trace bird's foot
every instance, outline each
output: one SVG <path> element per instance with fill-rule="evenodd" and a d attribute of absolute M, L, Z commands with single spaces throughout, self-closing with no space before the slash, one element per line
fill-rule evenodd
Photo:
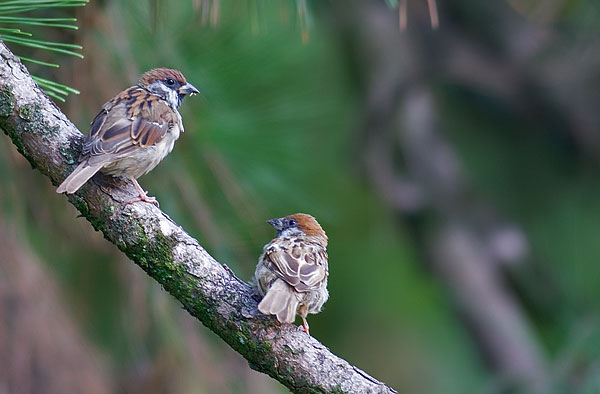
<path fill-rule="evenodd" d="M 139 184 L 136 179 L 132 178 L 131 179 L 139 194 L 139 197 L 134 199 L 127 204 L 129 204 L 137 202 L 145 202 L 153 204 L 159 208 L 159 204 L 156 198 L 147 195 L 147 191 L 143 190 L 143 189 Z"/>
<path fill-rule="evenodd" d="M 304 332 L 308 335 L 310 336 L 309 331 L 309 326 L 307 322 L 305 317 L 302 317 L 303 322 L 302 326 L 299 326 L 298 329 Z"/>
<path fill-rule="evenodd" d="M 146 194 L 140 194 L 140 196 L 128 202 L 127 204 L 131 204 L 137 202 L 145 202 L 150 203 L 156 206 L 157 207 L 159 207 L 159 203 L 155 197 L 149 196 Z"/>

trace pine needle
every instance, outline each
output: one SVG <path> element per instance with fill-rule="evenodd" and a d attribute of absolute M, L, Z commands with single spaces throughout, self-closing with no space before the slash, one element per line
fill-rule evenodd
<path fill-rule="evenodd" d="M 5 42 L 32 48 L 40 49 L 61 54 L 83 58 L 76 50 L 81 50 L 82 46 L 76 44 L 64 43 L 33 39 L 33 34 L 15 27 L 3 27 L 7 25 L 28 26 L 40 26 L 46 28 L 59 28 L 73 30 L 78 30 L 78 26 L 74 24 L 77 20 L 73 18 L 56 18 L 38 17 L 14 15 L 43 9 L 85 6 L 89 0 L 9 0 L 0 3 L 0 38 Z M 32 75 L 33 78 L 44 91 L 49 96 L 63 102 L 69 93 L 80 94 L 77 90 L 62 84 Z M 17 55 L 22 61 L 53 68 L 58 68 L 59 64 Z"/>

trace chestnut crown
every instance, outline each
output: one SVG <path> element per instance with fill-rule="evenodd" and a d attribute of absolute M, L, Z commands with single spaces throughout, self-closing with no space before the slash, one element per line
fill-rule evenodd
<path fill-rule="evenodd" d="M 321 226 L 314 217 L 308 214 L 298 213 L 281 218 L 272 219 L 268 221 L 278 232 L 278 236 L 286 236 L 303 235 L 309 237 L 318 237 L 323 239 L 326 243 L 328 238 Z"/>
<path fill-rule="evenodd" d="M 183 74 L 179 71 L 174 69 L 162 68 L 156 68 L 150 70 L 146 72 L 141 76 L 139 81 L 142 86 L 146 87 L 157 81 L 163 81 L 169 85 L 173 86 L 177 84 L 181 86 L 186 84 L 187 81 Z"/>

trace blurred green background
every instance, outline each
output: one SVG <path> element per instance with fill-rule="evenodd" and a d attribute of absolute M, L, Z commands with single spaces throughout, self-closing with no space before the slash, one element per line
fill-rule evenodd
<path fill-rule="evenodd" d="M 47 12 L 78 17 L 79 32 L 43 31 L 56 40 L 81 44 L 86 59 L 54 58 L 62 67 L 55 70 L 28 64 L 31 71 L 82 91 L 59 106 L 84 134 L 101 105 L 152 67 L 178 67 L 203 94 L 186 100 L 180 108 L 186 129 L 169 158 L 139 182 L 160 201 L 163 210 L 241 278 L 249 281 L 262 248 L 275 234 L 265 220 L 297 212 L 312 213 L 329 234 L 330 298 L 321 314 L 310 317 L 311 334 L 338 355 L 403 393 L 600 393 L 600 147 L 600 5 L 590 0 L 437 1 L 440 28 L 430 26 L 431 2 L 246 0 L 234 4 L 217 0 L 163 1 L 103 0 L 78 9 Z M 250 369 L 244 359 L 181 309 L 178 303 L 90 227 L 44 177 L 31 169 L 6 137 L 0 142 L 0 391 L 74 393 L 285 393 L 282 385 Z M 405 15 L 408 27 L 402 31 L 398 23 Z M 30 50 L 29 57 L 47 55 Z"/>

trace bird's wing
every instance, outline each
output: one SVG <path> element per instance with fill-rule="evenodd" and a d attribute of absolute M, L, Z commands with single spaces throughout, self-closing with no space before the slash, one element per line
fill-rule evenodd
<path fill-rule="evenodd" d="M 136 147 L 147 147 L 155 145 L 163 139 L 169 129 L 178 120 L 175 112 L 160 98 L 151 94 L 139 87 L 135 86 L 124 91 L 105 104 L 92 122 L 90 135 L 84 146 L 82 156 L 94 161 L 94 157 L 106 154 L 118 155 L 129 152 Z"/>
<path fill-rule="evenodd" d="M 314 245 L 309 245 L 305 243 L 301 243 L 285 248 L 275 247 L 271 248 L 267 248 L 265 255 L 274 265 L 276 269 L 276 274 L 300 292 L 304 292 L 318 288 L 328 275 L 327 253 L 322 247 Z"/>

